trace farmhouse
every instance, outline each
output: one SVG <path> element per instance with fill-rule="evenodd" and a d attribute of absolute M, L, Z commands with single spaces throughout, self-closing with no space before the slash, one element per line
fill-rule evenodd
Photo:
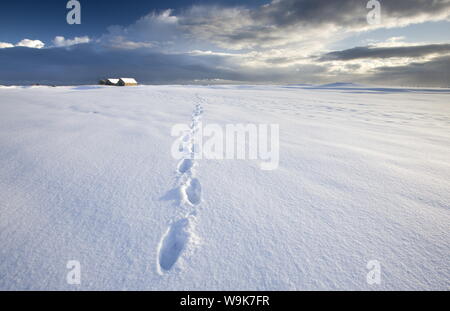
<path fill-rule="evenodd" d="M 106 79 L 106 85 L 118 85 L 119 81 L 119 79 L 115 79 L 111 78 L 110 79 Z"/>
<path fill-rule="evenodd" d="M 99 83 L 100 85 L 104 85 L 123 86 L 134 86 L 138 85 L 137 81 L 133 78 L 119 78 L 121 79 L 115 78 L 108 78 L 110 79 L 100 80 Z"/>
<path fill-rule="evenodd" d="M 138 85 L 137 81 L 133 78 L 120 78 L 117 85 L 122 86 L 134 86 Z"/>

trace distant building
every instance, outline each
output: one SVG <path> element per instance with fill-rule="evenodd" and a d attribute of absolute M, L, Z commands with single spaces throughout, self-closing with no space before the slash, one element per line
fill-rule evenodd
<path fill-rule="evenodd" d="M 110 79 L 106 79 L 106 83 L 104 84 L 108 85 L 112 85 L 117 86 L 119 82 L 119 79 L 118 79 L 108 78 Z"/>
<path fill-rule="evenodd" d="M 99 83 L 100 85 L 104 85 L 123 86 L 134 86 L 138 85 L 137 81 L 133 78 L 122 78 L 118 79 L 114 78 L 108 78 L 110 79 L 100 80 Z"/>
<path fill-rule="evenodd" d="M 122 86 L 136 86 L 138 85 L 137 81 L 133 78 L 120 78 L 117 85 Z"/>

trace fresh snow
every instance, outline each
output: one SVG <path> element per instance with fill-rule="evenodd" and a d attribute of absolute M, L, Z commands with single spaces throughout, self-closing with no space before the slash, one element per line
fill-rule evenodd
<path fill-rule="evenodd" d="M 140 86 L 133 88 L 114 88 L 99 86 L 55 87 L 0 87 L 0 290 L 393 290 L 450 290 L 450 90 L 365 87 L 350 83 L 323 86 Z M 192 150 L 192 133 L 202 124 L 280 124 L 280 163 L 277 170 L 262 171 L 257 160 L 192 160 L 188 156 L 178 161 L 171 156 L 171 148 L 176 138 L 171 136 L 171 127 L 178 123 L 189 124 L 193 130 L 180 140 L 187 150 Z M 66 280 L 69 260 L 79 261 L 81 266 L 81 285 L 69 285 Z M 366 280 L 368 262 L 374 260 L 381 264 L 381 284 L 369 285 Z"/>

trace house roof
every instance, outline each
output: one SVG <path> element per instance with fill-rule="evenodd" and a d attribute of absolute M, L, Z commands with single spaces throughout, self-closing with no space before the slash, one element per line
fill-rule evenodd
<path fill-rule="evenodd" d="M 108 81 L 115 84 L 119 82 L 119 79 L 113 79 L 111 78 L 106 80 Z"/>
<path fill-rule="evenodd" d="M 119 79 L 125 83 L 136 83 L 137 85 L 137 81 L 133 78 L 121 78 Z"/>

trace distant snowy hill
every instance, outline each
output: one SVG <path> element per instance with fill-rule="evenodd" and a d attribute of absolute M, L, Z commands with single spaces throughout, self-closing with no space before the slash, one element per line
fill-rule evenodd
<path fill-rule="evenodd" d="M 328 84 L 320 85 L 320 87 L 326 88 L 330 88 L 347 87 L 363 87 L 363 85 L 352 83 L 340 82 L 336 82 L 338 83 L 334 83 Z"/>
<path fill-rule="evenodd" d="M 326 86 L 144 86 L 124 88 L 96 86 L 66 87 L 0 87 L 0 290 L 141 290 L 448 290 L 450 283 L 450 94 L 450 90 L 367 89 L 353 85 L 334 84 Z M 255 160 L 175 160 L 170 153 L 176 137 L 171 136 L 172 126 L 179 123 L 189 125 L 191 130 L 182 138 L 180 146 L 192 151 L 191 134 L 206 124 L 280 124 L 280 160 L 278 170 L 264 171 Z M 67 261 L 79 261 L 81 269 L 81 285 L 67 284 Z M 371 261 L 380 262 L 381 284 L 370 285 L 367 281 Z"/>

